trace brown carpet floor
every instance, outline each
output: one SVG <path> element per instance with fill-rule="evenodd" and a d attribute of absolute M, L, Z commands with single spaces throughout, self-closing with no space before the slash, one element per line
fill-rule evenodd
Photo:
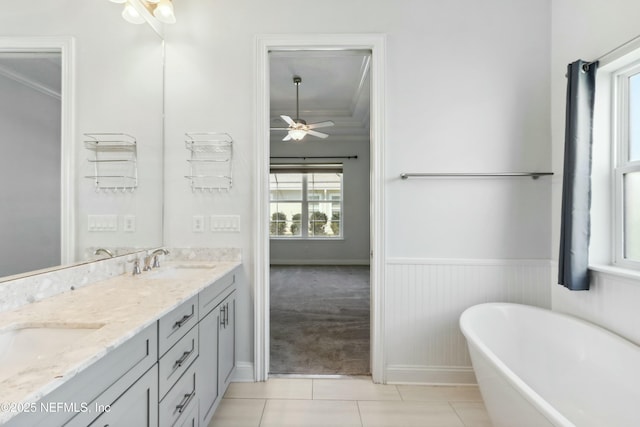
<path fill-rule="evenodd" d="M 369 266 L 271 266 L 270 277 L 270 321 L 271 329 L 270 374 L 323 374 L 364 375 L 369 374 L 370 324 L 369 306 L 370 302 Z"/>

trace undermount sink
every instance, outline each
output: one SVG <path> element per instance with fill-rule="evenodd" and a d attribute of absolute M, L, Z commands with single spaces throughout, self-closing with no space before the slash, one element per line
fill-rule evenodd
<path fill-rule="evenodd" d="M 45 324 L 37 325 L 15 325 L 9 328 L 0 330 L 0 381 L 9 377 L 28 367 L 36 361 L 57 353 L 76 341 L 103 326 L 103 324 L 75 325 Z"/>
<path fill-rule="evenodd" d="M 147 273 L 146 277 L 153 279 L 180 279 L 209 271 L 215 268 L 215 265 L 205 264 L 180 264 L 178 265 L 174 265 L 163 267 L 158 271 Z M 143 274 L 142 278 L 146 275 Z"/>

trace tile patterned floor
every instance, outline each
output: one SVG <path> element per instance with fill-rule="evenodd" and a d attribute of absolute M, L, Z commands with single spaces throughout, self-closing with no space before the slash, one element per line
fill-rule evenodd
<path fill-rule="evenodd" d="M 485 408 L 478 388 L 473 386 L 433 386 L 385 385 L 373 384 L 369 377 L 341 379 L 299 379 L 275 378 L 263 383 L 231 383 L 209 427 L 409 427 L 492 427 Z"/>

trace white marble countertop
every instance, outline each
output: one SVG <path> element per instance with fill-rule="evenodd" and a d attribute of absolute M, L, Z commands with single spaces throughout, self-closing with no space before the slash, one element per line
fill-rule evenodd
<path fill-rule="evenodd" d="M 154 273 L 175 267 L 172 263 L 183 265 L 190 262 L 167 263 L 160 268 L 134 276 L 127 274 L 101 281 L 74 291 L 67 292 L 0 314 L 0 332 L 7 329 L 44 326 L 71 327 L 94 327 L 103 325 L 59 351 L 41 356 L 26 368 L 18 370 L 13 375 L 0 381 L 0 424 L 18 414 L 5 409 L 7 404 L 17 405 L 35 402 L 104 356 L 109 352 L 206 287 L 242 263 L 237 261 L 223 262 L 192 262 L 200 266 L 207 264 L 211 269 L 184 269 L 178 277 L 153 277 Z"/>

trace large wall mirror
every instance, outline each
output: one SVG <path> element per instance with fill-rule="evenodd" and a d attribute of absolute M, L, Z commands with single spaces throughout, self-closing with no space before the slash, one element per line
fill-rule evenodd
<path fill-rule="evenodd" d="M 120 18 L 122 5 L 105 0 L 90 2 L 83 0 L 34 0 L 5 4 L 0 19 L 0 180 L 0 281 L 36 270 L 67 265 L 92 259 L 96 248 L 106 248 L 117 254 L 132 250 L 162 245 L 163 167 L 163 113 L 164 45 L 160 36 L 147 24 L 133 25 Z M 86 141 L 93 140 L 88 134 L 114 134 L 116 140 L 135 141 L 135 153 L 133 165 L 126 166 L 135 174 L 135 181 L 116 180 L 116 185 L 103 185 L 95 179 L 96 153 Z M 107 167 L 104 174 L 114 174 Z"/>

